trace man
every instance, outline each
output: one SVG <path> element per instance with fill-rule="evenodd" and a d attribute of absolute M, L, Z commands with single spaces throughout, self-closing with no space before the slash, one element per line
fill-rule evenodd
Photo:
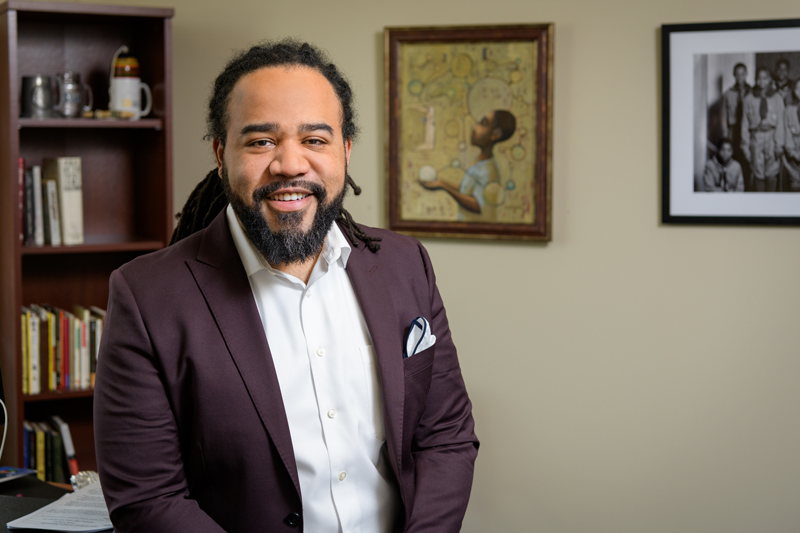
<path fill-rule="evenodd" d="M 730 139 L 723 139 L 720 143 L 717 155 L 707 162 L 704 174 L 705 192 L 745 192 L 744 180 L 741 165 L 733 159 L 734 150 L 733 143 Z"/>
<path fill-rule="evenodd" d="M 111 516 L 117 532 L 226 532 L 284 531 L 331 532 L 458 531 L 467 505 L 477 447 L 471 412 L 444 310 L 427 253 L 416 240 L 387 231 L 356 226 L 341 205 L 347 185 L 355 186 L 346 172 L 356 131 L 350 87 L 333 64 L 311 45 L 286 41 L 255 47 L 233 59 L 216 80 L 209 106 L 209 132 L 228 205 L 207 227 L 154 254 L 137 259 L 113 273 L 95 395 L 95 434 L 99 470 Z M 426 350 L 404 352 L 405 336 L 418 316 L 426 319 L 436 342 Z"/>
<path fill-rule="evenodd" d="M 742 63 L 737 63 L 734 67 L 733 72 L 735 83 L 724 93 L 723 97 L 722 114 L 722 137 L 733 140 L 734 153 L 733 158 L 741 164 L 744 168 L 748 168 L 746 155 L 741 151 L 741 126 L 743 111 L 743 103 L 746 96 L 751 92 L 752 88 L 746 81 L 747 77 L 747 67 Z M 746 184 L 746 188 L 750 188 L 749 179 Z"/>
<path fill-rule="evenodd" d="M 756 87 L 745 97 L 741 131 L 742 139 L 742 149 L 751 167 L 753 178 L 753 191 L 758 192 L 773 192 L 777 190 L 778 177 L 781 171 L 781 160 L 784 144 L 784 100 L 772 87 L 772 76 L 767 68 L 759 68 L 757 72 Z"/>
<path fill-rule="evenodd" d="M 776 65 L 775 80 L 775 90 L 781 95 L 784 100 L 784 104 L 787 105 L 792 95 L 792 83 L 789 77 L 790 69 L 790 62 L 786 59 L 779 59 Z"/>
<path fill-rule="evenodd" d="M 443 190 L 452 196 L 459 205 L 459 220 L 478 222 L 496 222 L 496 206 L 499 202 L 500 184 L 500 175 L 493 152 L 494 145 L 506 140 L 513 135 L 516 125 L 516 120 L 513 114 L 505 110 L 496 110 L 487 114 L 471 131 L 471 143 L 481 150 L 475 164 L 466 171 L 458 188 L 451 184 L 442 180 L 420 181 L 421 185 L 430 190 Z"/>
<path fill-rule="evenodd" d="M 800 192 L 800 78 L 792 83 L 792 92 L 785 110 L 784 118 L 785 132 L 785 146 L 783 163 L 785 175 L 785 186 L 784 190 L 788 192 Z"/>

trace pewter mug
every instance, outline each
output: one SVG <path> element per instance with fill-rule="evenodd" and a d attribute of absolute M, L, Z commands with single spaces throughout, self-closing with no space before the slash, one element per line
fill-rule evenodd
<path fill-rule="evenodd" d="M 90 86 L 80 83 L 80 74 L 71 72 L 59 73 L 55 79 L 58 85 L 59 103 L 53 107 L 57 111 L 66 118 L 74 118 L 80 116 L 83 111 L 91 111 L 93 103 L 93 95 Z"/>
<path fill-rule="evenodd" d="M 22 78 L 21 101 L 21 117 L 45 118 L 49 118 L 53 116 L 53 78 L 48 76 L 37 75 L 35 76 L 26 76 Z"/>

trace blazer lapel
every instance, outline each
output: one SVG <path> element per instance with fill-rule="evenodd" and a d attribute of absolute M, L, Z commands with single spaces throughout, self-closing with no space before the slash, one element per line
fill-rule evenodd
<path fill-rule="evenodd" d="M 196 260 L 186 262 L 210 308 L 228 349 L 260 417 L 292 479 L 298 494 L 300 494 L 300 486 L 290 433 L 276 372 L 264 331 L 247 276 L 232 238 L 224 209 L 205 231 Z"/>
<path fill-rule="evenodd" d="M 390 460 L 399 481 L 402 471 L 402 446 L 404 402 L 404 378 L 402 352 L 402 334 L 397 328 L 397 317 L 393 300 L 380 266 L 379 254 L 368 252 L 362 242 L 356 248 L 348 238 L 353 247 L 346 268 L 366 322 L 373 342 L 380 374 L 384 403 L 384 423 Z"/>

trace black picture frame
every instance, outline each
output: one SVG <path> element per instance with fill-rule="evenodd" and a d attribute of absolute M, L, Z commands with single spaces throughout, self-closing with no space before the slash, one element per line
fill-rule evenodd
<path fill-rule="evenodd" d="M 800 225 L 800 190 L 794 188 L 800 182 L 788 176 L 787 159 L 794 165 L 792 169 L 800 170 L 800 159 L 780 158 L 781 169 L 775 180 L 776 191 L 767 191 L 772 184 L 776 149 L 765 159 L 773 163 L 752 168 L 753 150 L 769 154 L 768 143 L 746 134 L 749 122 L 737 115 L 739 124 L 729 124 L 732 115 L 723 111 L 727 91 L 741 87 L 740 94 L 747 98 L 746 86 L 731 87 L 735 71 L 745 65 L 746 83 L 755 88 L 756 73 L 771 66 L 774 92 L 778 93 L 777 63 L 787 59 L 791 89 L 788 97 L 784 94 L 783 119 L 789 102 L 797 104 L 793 86 L 800 81 L 800 19 L 774 20 L 679 24 L 666 24 L 661 27 L 662 85 L 662 223 L 674 224 Z M 723 173 L 722 183 L 713 183 L 714 171 L 708 169 L 712 159 L 721 166 L 726 154 L 716 155 L 729 150 L 735 151 L 732 159 L 739 163 L 745 194 L 721 194 L 727 188 L 742 186 L 737 178 L 730 183 L 725 176 L 736 172 Z M 741 98 L 737 112 L 746 113 L 745 109 L 754 109 L 752 100 L 749 108 Z M 777 117 L 778 103 L 769 106 L 769 116 Z M 799 137 L 792 136 L 792 141 L 800 151 Z M 730 149 L 724 146 L 724 137 L 732 140 Z M 768 132 L 768 118 L 763 116 L 764 129 Z M 785 139 L 787 121 L 781 120 Z M 771 89 L 764 90 L 765 100 Z M 772 142 L 777 147 L 777 133 Z"/>

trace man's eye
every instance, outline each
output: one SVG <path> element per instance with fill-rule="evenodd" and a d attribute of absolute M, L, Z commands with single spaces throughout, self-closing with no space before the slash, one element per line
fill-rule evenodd
<path fill-rule="evenodd" d="M 265 147 L 269 145 L 271 141 L 264 139 L 260 139 L 258 140 L 253 141 L 249 144 L 252 146 L 261 147 Z"/>

